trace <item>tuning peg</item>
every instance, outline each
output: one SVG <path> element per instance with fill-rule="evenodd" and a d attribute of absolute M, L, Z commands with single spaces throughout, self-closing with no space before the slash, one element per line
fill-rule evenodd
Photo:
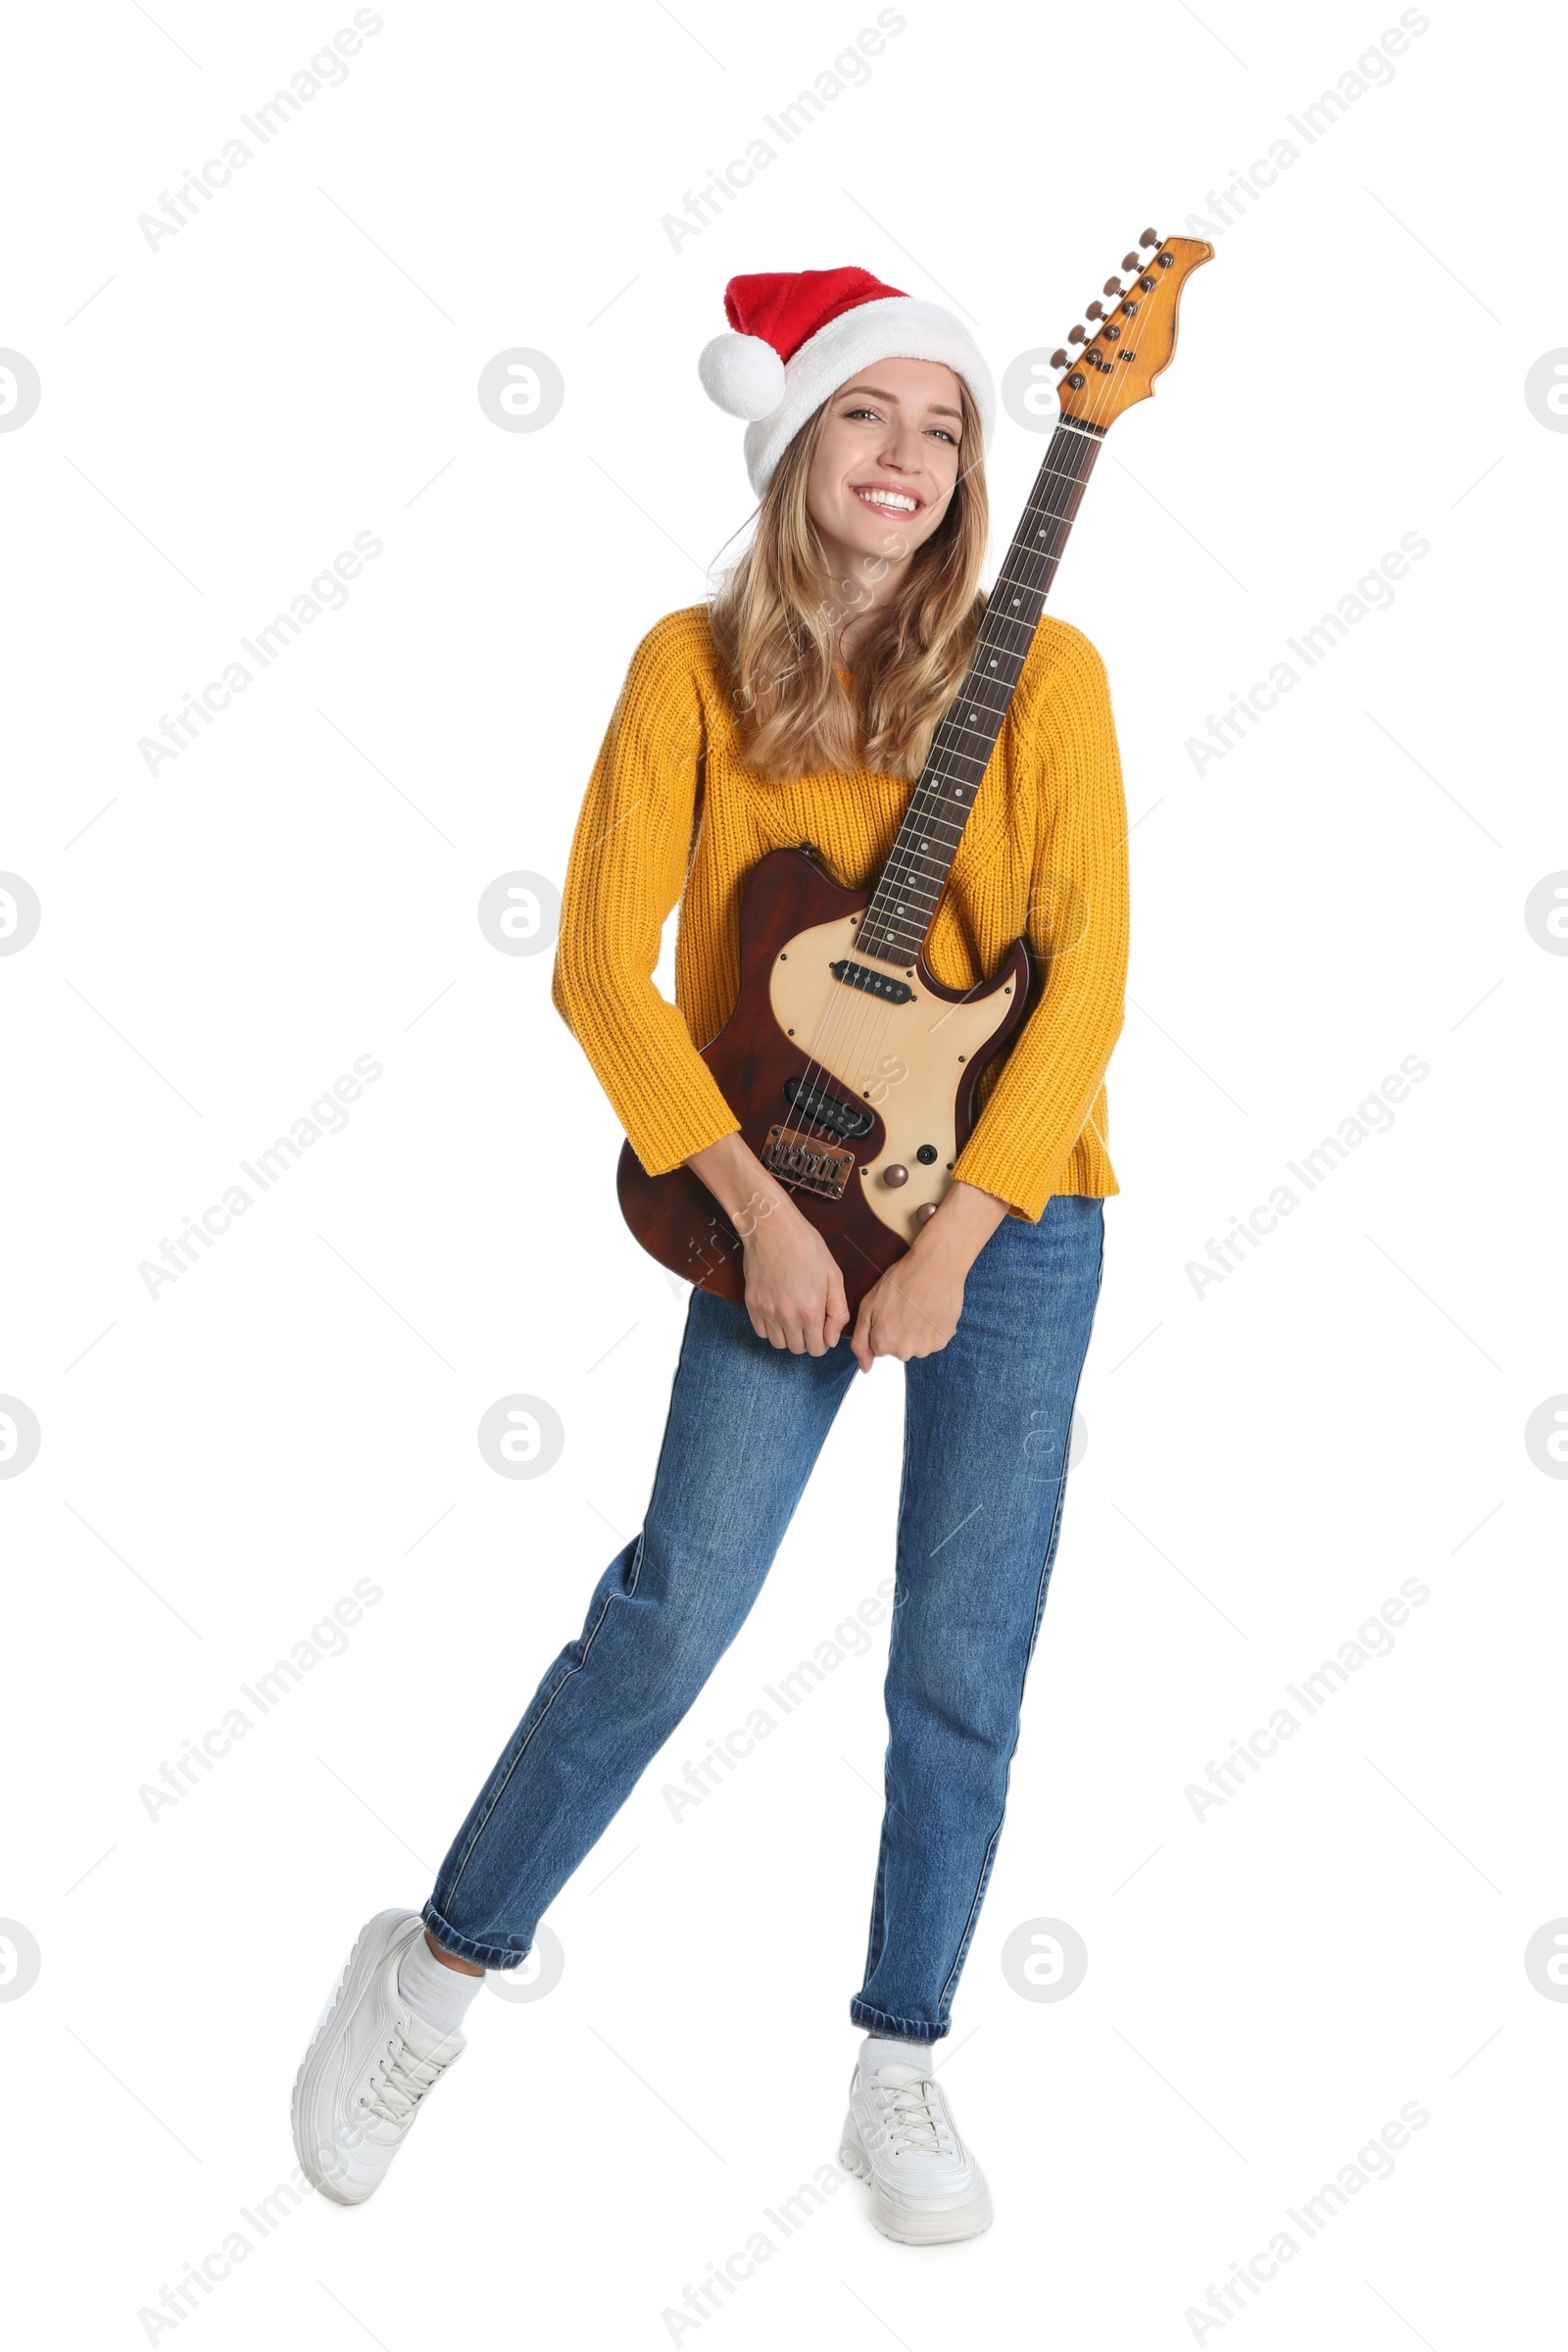
<path fill-rule="evenodd" d="M 1067 340 L 1069 344 L 1077 344 L 1083 342 L 1085 338 L 1085 328 L 1080 324 L 1075 324 L 1069 331 Z"/>
<path fill-rule="evenodd" d="M 1108 278 L 1102 290 L 1103 294 L 1120 296 L 1123 291 L 1119 278 L 1114 276 Z"/>
<path fill-rule="evenodd" d="M 1085 317 L 1090 319 L 1098 321 L 1103 315 L 1103 305 L 1097 299 L 1086 306 Z"/>
<path fill-rule="evenodd" d="M 1121 266 L 1122 270 L 1134 270 L 1139 267 L 1140 257 L 1136 250 L 1124 257 Z"/>
<path fill-rule="evenodd" d="M 1063 348 L 1058 350 L 1052 355 L 1050 365 L 1058 369 L 1067 366 L 1069 358 L 1069 352 Z"/>
<path fill-rule="evenodd" d="M 1154 248 L 1160 241 L 1154 230 L 1151 228 L 1144 231 L 1139 241 L 1142 248 Z"/>

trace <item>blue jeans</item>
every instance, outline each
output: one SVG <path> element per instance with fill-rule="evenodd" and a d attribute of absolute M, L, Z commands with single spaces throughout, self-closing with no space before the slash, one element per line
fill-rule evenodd
<path fill-rule="evenodd" d="M 1100 1199 L 1055 1195 L 1038 1224 L 1004 1217 L 969 1271 L 960 1325 L 945 1349 L 906 1366 L 906 1434 L 886 1697 L 885 1811 L 863 1984 L 849 2008 L 863 2029 L 922 2041 L 942 2037 L 997 1852 L 1027 1668 L 1035 1646 L 1059 1532 L 1071 1416 L 1101 1283 L 1104 1212 Z M 857 1365 L 845 1340 L 824 1356 L 793 1355 L 757 1337 L 741 1306 L 693 1292 L 647 1523 L 599 1580 L 581 1633 L 551 1665 L 445 1859 L 422 1917 L 445 1949 L 492 1969 L 519 1965 L 549 1902 L 602 1835 L 738 1634 L 764 1581 Z"/>

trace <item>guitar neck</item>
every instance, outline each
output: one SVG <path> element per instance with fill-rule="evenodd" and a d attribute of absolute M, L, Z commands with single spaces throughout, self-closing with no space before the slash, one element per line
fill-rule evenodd
<path fill-rule="evenodd" d="M 858 938 L 858 954 L 904 966 L 912 962 L 924 943 L 980 783 L 1022 669 L 1103 436 L 1103 428 L 1075 419 L 1058 423 L 990 596 L 963 688 L 944 713 Z"/>

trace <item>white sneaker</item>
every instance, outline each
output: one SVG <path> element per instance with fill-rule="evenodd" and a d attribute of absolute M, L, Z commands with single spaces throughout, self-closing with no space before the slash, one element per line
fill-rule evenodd
<path fill-rule="evenodd" d="M 467 2045 L 461 2032 L 443 2035 L 414 2016 L 397 1989 L 398 1969 L 403 1955 L 424 1929 L 418 1913 L 391 1909 L 375 1916 L 361 1933 L 299 2071 L 292 2099 L 293 2137 L 302 2169 L 321 2194 L 346 2206 L 361 2203 L 372 2195 L 428 2092 Z"/>
<path fill-rule="evenodd" d="M 888 2237 L 908 2244 L 942 2243 L 977 2235 L 990 2227 L 993 2217 L 990 2192 L 976 2160 L 960 2139 L 942 2091 L 930 2072 L 914 2064 L 883 2059 L 862 2078 L 859 2063 L 853 2079 L 840 2154 L 842 2165 L 870 2183 L 872 2224 Z"/>

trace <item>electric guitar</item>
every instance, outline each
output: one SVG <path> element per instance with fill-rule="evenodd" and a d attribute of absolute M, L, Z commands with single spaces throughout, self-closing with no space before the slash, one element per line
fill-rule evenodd
<path fill-rule="evenodd" d="M 765 855 L 746 881 L 740 918 L 740 991 L 728 1022 L 702 1052 L 751 1149 L 821 1233 L 843 1273 L 850 1311 L 905 1250 L 941 1201 L 971 1127 L 975 1082 L 1022 1022 L 1031 972 L 1026 942 L 1015 941 L 989 982 L 961 992 L 937 981 L 923 946 L 1101 446 L 1115 417 L 1149 395 L 1175 352 L 1179 297 L 1188 274 L 1213 257 L 1209 243 L 1148 232 L 1114 275 L 1054 357 L 1060 416 L 986 609 L 967 676 L 942 718 L 875 889 L 840 888 L 804 846 Z M 631 1233 L 662 1263 L 696 1286 L 732 1300 L 744 1299 L 743 1241 L 700 1178 L 684 1167 L 650 1178 L 628 1143 L 618 1160 L 617 1196 Z"/>

